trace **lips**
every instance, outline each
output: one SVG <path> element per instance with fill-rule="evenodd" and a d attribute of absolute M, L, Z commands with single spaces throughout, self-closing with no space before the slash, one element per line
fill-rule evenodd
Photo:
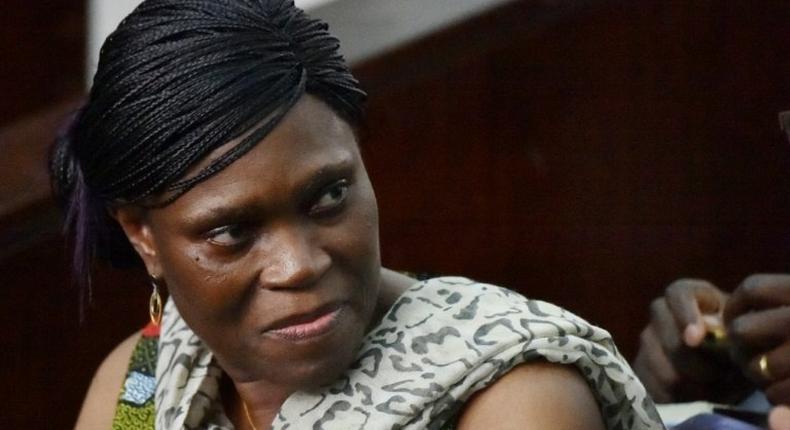
<path fill-rule="evenodd" d="M 327 333 L 335 328 L 345 308 L 342 303 L 332 303 L 320 307 L 316 310 L 305 313 L 291 315 L 280 319 L 271 324 L 263 333 L 267 335 L 289 341 L 302 341 L 317 337 Z"/>

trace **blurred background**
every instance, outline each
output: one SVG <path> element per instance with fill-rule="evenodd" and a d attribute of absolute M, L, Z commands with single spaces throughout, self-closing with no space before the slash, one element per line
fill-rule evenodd
<path fill-rule="evenodd" d="M 779 127 L 777 113 L 790 109 L 790 3 L 785 0 L 399 0 L 319 0 L 302 4 L 329 21 L 357 75 L 371 95 L 363 151 L 380 201 L 383 262 L 394 269 L 463 275 L 508 286 L 530 296 L 553 301 L 610 330 L 627 358 L 633 358 L 650 302 L 676 277 L 705 277 L 730 290 L 750 272 L 790 272 L 790 145 Z M 118 9 L 134 7 L 118 0 L 101 2 L 4 0 L 0 5 L 0 271 L 0 321 L 6 329 L 0 340 L 6 359 L 0 370 L 0 401 L 4 425 L 10 428 L 71 428 L 94 369 L 113 346 L 146 323 L 149 286 L 144 273 L 101 269 L 94 280 L 93 301 L 81 322 L 77 292 L 72 283 L 57 210 L 50 200 L 46 166 L 47 149 L 58 127 L 83 98 L 102 28 L 112 29 Z"/>

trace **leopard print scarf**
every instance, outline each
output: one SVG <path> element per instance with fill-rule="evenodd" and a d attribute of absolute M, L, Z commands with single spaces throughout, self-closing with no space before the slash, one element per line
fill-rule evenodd
<path fill-rule="evenodd" d="M 452 425 L 465 401 L 475 392 L 491 384 L 516 365 L 538 359 L 576 366 L 587 380 L 597 399 L 607 428 L 611 430 L 664 429 L 651 400 L 625 360 L 620 355 L 607 332 L 554 305 L 526 298 L 510 290 L 457 277 L 442 277 L 416 283 L 400 297 L 377 326 L 365 338 L 355 362 L 347 372 L 332 385 L 314 393 L 298 392 L 289 397 L 274 420 L 273 429 L 442 429 Z M 156 427 L 160 429 L 233 429 L 219 402 L 219 382 L 222 372 L 212 358 L 212 354 L 186 325 L 170 301 L 165 308 L 156 374 Z"/>

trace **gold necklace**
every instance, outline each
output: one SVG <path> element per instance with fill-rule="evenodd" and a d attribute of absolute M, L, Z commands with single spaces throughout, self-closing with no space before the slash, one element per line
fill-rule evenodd
<path fill-rule="evenodd" d="M 243 402 L 242 403 L 246 418 L 253 430 L 258 430 L 257 428 L 254 424 L 252 420 L 247 406 L 245 401 L 243 399 L 239 399 Z"/>

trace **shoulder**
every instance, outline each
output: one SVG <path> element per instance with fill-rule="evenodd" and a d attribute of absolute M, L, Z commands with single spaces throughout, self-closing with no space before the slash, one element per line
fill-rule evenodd
<path fill-rule="evenodd" d="M 75 429 L 87 429 L 110 428 L 113 420 L 118 399 L 123 382 L 126 375 L 132 354 L 141 336 L 141 332 L 136 332 L 118 345 L 105 359 L 95 373 L 82 406 Z"/>
<path fill-rule="evenodd" d="M 592 392 L 584 379 L 573 366 L 555 364 L 541 361 L 522 365 L 515 367 L 489 387 L 472 397 L 467 403 L 461 415 L 457 428 L 459 430 L 484 428 L 504 430 L 511 429 L 537 429 L 550 428 L 559 430 L 568 429 L 605 429 L 598 405 Z M 507 415 L 507 420 L 502 420 L 503 414 Z"/>

